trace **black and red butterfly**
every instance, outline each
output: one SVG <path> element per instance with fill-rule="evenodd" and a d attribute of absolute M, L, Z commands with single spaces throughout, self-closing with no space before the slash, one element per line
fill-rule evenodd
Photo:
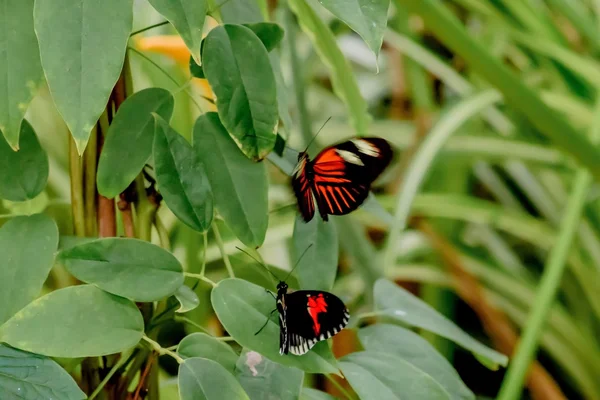
<path fill-rule="evenodd" d="M 393 156 L 392 148 L 387 141 L 381 138 L 369 137 L 352 139 L 326 148 L 318 154 L 314 160 L 310 160 L 306 151 L 298 153 L 298 162 L 292 175 L 292 186 L 298 201 L 299 208 L 304 220 L 308 222 L 313 218 L 315 211 L 315 202 L 322 220 L 327 221 L 329 215 L 345 215 L 357 209 L 368 196 L 371 185 L 389 164 Z"/>

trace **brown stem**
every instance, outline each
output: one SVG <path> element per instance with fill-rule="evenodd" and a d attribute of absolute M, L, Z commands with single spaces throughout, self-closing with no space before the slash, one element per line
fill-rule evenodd
<path fill-rule="evenodd" d="M 135 238 L 136 236 L 135 226 L 133 216 L 133 210 L 132 203 L 135 203 L 137 198 L 137 193 L 135 187 L 135 181 L 125 191 L 120 194 L 120 200 L 116 203 L 121 215 L 125 236 L 129 238 Z"/>
<path fill-rule="evenodd" d="M 143 397 L 148 391 L 148 385 L 147 378 L 152 368 L 154 361 L 156 357 L 152 352 L 146 361 L 146 365 L 142 373 L 138 384 L 134 393 L 133 400 L 139 400 L 143 398 L 140 397 L 140 393 L 143 389 Z"/>

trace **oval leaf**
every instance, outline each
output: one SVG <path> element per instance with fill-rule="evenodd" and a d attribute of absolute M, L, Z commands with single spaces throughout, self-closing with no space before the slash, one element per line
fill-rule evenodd
<path fill-rule="evenodd" d="M 21 126 L 21 134 L 19 140 L 19 151 L 13 151 L 6 141 L 0 137 L 0 177 L 0 198 L 12 201 L 26 201 L 34 198 L 44 190 L 48 179 L 49 169 L 49 161 L 46 153 L 41 147 L 37 137 L 33 129 L 27 120 L 23 120 Z"/>
<path fill-rule="evenodd" d="M 449 400 L 450 396 L 440 385 L 427 374 L 399 357 L 387 353 L 364 351 L 351 354 L 340 360 L 340 366 L 344 375 L 361 400 L 401 400 L 419 400 L 423 399 L 434 400 Z"/>
<path fill-rule="evenodd" d="M 129 300 L 105 292 L 92 285 L 71 286 L 53 292 L 34 301 L 20 311 L 0 327 L 0 341 L 7 343 L 16 348 L 52 357 L 63 357 L 68 358 L 101 356 L 120 352 L 137 344 L 143 335 L 144 325 L 142 316 L 135 304 Z"/>
<path fill-rule="evenodd" d="M 208 8 L 207 0 L 180 0 L 176 1 L 168 0 L 149 0 L 150 4 L 172 24 L 178 32 L 197 63 L 200 63 L 200 44 L 202 40 L 204 22 Z"/>
<path fill-rule="evenodd" d="M 325 222 L 320 218 L 313 218 L 310 222 L 305 223 L 302 217 L 298 216 L 295 223 L 293 237 L 296 270 L 301 289 L 330 291 L 333 286 L 337 271 L 339 250 L 337 233 L 335 224 Z"/>
<path fill-rule="evenodd" d="M 0 305 L 0 325 L 33 300 L 38 296 L 54 262 L 54 254 L 58 245 L 58 230 L 53 220 L 41 214 L 30 216 L 24 216 L 13 218 L 0 228 Z"/>
<path fill-rule="evenodd" d="M 111 92 L 121 72 L 128 40 L 132 25 L 132 0 L 107 0 L 100 2 L 93 0 L 43 0 L 35 2 L 34 18 L 35 29 L 39 42 L 41 61 L 52 96 L 57 108 L 69 128 L 80 154 L 84 151 L 92 129 L 105 108 Z"/>
<path fill-rule="evenodd" d="M 217 114 L 212 112 L 200 116 L 194 125 L 194 147 L 198 152 L 207 174 L 214 196 L 216 208 L 234 234 L 248 247 L 258 247 L 263 243 L 268 225 L 268 182 L 266 166 L 262 163 L 255 163 L 246 158 L 238 148 L 221 123 Z"/>
<path fill-rule="evenodd" d="M 169 126 L 165 120 L 156 114 L 156 119 L 153 152 L 156 176 L 160 192 L 169 208 L 181 221 L 197 231 L 204 232 L 210 227 L 213 217 L 213 200 L 210 185 L 205 173 L 198 154 L 186 140 Z"/>
<path fill-rule="evenodd" d="M 271 318 L 263 330 L 258 335 L 254 334 L 266 321 L 272 311 L 276 306 L 274 299 L 261 287 L 239 279 L 226 279 L 219 282 L 211 294 L 211 301 L 214 309 L 219 319 L 227 331 L 238 343 L 247 348 L 255 351 L 280 364 L 299 368 L 307 372 L 320 373 L 337 373 L 336 361 L 325 341 L 317 343 L 313 349 L 304 355 L 300 356 L 279 354 L 279 326 L 275 319 Z"/>
<path fill-rule="evenodd" d="M 34 32 L 33 19 L 34 0 L 0 0 L 0 7 L 3 11 L 0 15 L 0 40 L 2 44 L 2 61 L 0 65 L 0 111 L 0 129 L 11 148 L 17 150 L 19 146 L 19 135 L 21 131 L 21 123 L 30 102 L 35 95 L 37 87 L 42 80 L 43 74 L 40 60 L 38 42 Z"/>
<path fill-rule="evenodd" d="M 229 345 L 213 337 L 203 333 L 194 333 L 185 337 L 178 345 L 177 352 L 184 358 L 200 357 L 212 360 L 217 362 L 221 365 L 228 371 L 233 373 L 236 367 L 236 363 L 239 357 Z"/>
<path fill-rule="evenodd" d="M 99 160 L 97 176 L 97 184 L 99 193 L 108 198 L 117 196 L 126 189 L 141 171 L 151 155 L 155 128 L 155 122 L 152 113 L 156 113 L 166 120 L 170 120 L 174 106 L 174 99 L 170 92 L 161 88 L 149 88 L 140 91 L 127 98 L 119 108 L 108 130 Z"/>
<path fill-rule="evenodd" d="M 169 252 L 148 242 L 136 239 L 126 238 L 105 238 L 81 244 L 68 248 L 60 253 L 59 260 L 75 277 L 82 281 L 93 284 L 108 292 L 140 302 L 149 302 L 159 300 L 173 294 L 183 284 L 184 278 L 182 267 L 178 260 Z"/>
<path fill-rule="evenodd" d="M 248 395 L 251 400 L 275 399 L 282 400 L 297 400 L 299 397 L 304 377 L 303 371 L 293 367 L 288 367 L 272 361 L 255 352 L 244 349 L 238 360 L 235 371 L 236 377 Z"/>
<path fill-rule="evenodd" d="M 175 311 L 178 313 L 185 313 L 193 310 L 198 307 L 200 302 L 198 297 L 192 289 L 185 285 L 181 285 L 176 291 L 174 295 L 180 303 L 180 307 Z"/>
<path fill-rule="evenodd" d="M 185 360 L 179 367 L 179 393 L 182 400 L 220 400 L 224 399 L 233 400 L 250 400 L 240 385 L 231 374 L 225 368 L 215 361 L 197 357 Z"/>
<path fill-rule="evenodd" d="M 254 160 L 261 160 L 274 148 L 277 124 L 279 119 L 275 78 L 266 48 L 252 30 L 244 26 L 226 24 L 213 29 L 208 34 L 202 47 L 203 70 L 215 94 L 217 108 L 222 122 L 246 156 Z"/>
<path fill-rule="evenodd" d="M 358 335 L 365 350 L 392 354 L 398 356 L 428 374 L 446 390 L 452 399 L 456 400 L 467 399 L 474 400 L 475 396 L 462 381 L 459 375 L 445 358 L 434 349 L 432 345 L 419 335 L 407 329 L 398 326 L 386 324 L 375 324 L 359 330 Z"/>
<path fill-rule="evenodd" d="M 17 399 L 36 400 L 42 398 L 46 399 L 79 400 L 87 398 L 70 375 L 53 360 L 34 354 L 28 353 L 0 344 L 0 399 Z"/>
<path fill-rule="evenodd" d="M 261 41 L 267 50 L 269 52 L 276 48 L 276 47 L 283 38 L 284 36 L 284 32 L 283 28 L 279 25 L 275 23 L 263 22 L 257 22 L 259 23 L 245 24 L 243 25 L 247 27 L 252 30 L 255 34 Z"/>
<path fill-rule="evenodd" d="M 411 326 L 421 328 L 437 334 L 450 340 L 488 361 L 490 365 L 506 365 L 509 360 L 506 356 L 482 344 L 470 336 L 432 307 L 402 288 L 384 279 L 380 279 L 375 283 L 374 292 L 375 301 L 378 307 L 389 316 Z"/>

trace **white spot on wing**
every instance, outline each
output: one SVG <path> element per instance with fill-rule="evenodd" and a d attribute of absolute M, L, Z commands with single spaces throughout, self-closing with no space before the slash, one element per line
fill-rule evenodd
<path fill-rule="evenodd" d="M 357 165 L 364 166 L 364 165 L 359 156 L 349 151 L 338 149 L 336 149 L 336 151 L 340 157 L 342 157 L 346 162 L 351 163 Z"/>
<path fill-rule="evenodd" d="M 358 149 L 362 154 L 373 157 L 378 157 L 379 155 L 379 150 L 377 147 L 365 140 L 359 139 L 350 140 L 352 141 L 352 142 Z"/>

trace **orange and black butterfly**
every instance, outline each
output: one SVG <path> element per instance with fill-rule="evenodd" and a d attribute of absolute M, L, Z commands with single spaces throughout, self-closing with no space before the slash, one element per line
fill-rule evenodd
<path fill-rule="evenodd" d="M 298 201 L 299 208 L 304 220 L 308 222 L 313 218 L 315 211 L 315 202 L 322 220 L 327 221 L 329 215 L 345 215 L 357 209 L 368 196 L 371 185 L 389 164 L 393 155 L 392 148 L 386 140 L 373 137 L 365 137 L 352 139 L 326 148 L 318 154 L 314 160 L 310 160 L 306 151 L 298 154 L 298 162 L 292 175 L 292 186 Z"/>

